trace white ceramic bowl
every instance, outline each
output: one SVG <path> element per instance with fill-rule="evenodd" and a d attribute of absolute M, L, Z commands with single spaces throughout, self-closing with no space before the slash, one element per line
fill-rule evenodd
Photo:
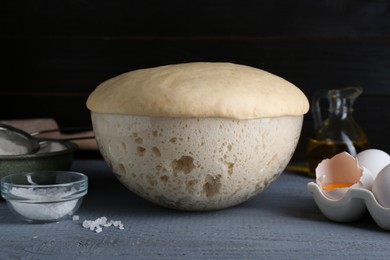
<path fill-rule="evenodd" d="M 150 201 L 166 207 L 185 210 L 212 210 L 230 207 L 245 201 L 262 191 L 279 176 L 290 160 L 295 150 L 301 131 L 303 116 L 291 116 L 245 120 L 239 120 L 216 118 L 185 118 L 118 115 L 92 112 L 92 122 L 99 148 L 104 158 L 119 179 L 129 190 Z"/>

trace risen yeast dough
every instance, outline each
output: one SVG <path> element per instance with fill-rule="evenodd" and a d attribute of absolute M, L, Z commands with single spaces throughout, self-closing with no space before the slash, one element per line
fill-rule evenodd
<path fill-rule="evenodd" d="M 225 208 L 242 202 L 259 193 L 279 176 L 291 158 L 299 138 L 304 114 L 308 109 L 308 102 L 305 96 L 298 88 L 281 78 L 261 70 L 245 66 L 226 63 L 187 63 L 133 71 L 123 74 L 104 82 L 90 95 L 87 104 L 92 113 L 92 121 L 99 148 L 103 156 L 121 182 L 130 190 L 144 198 L 163 206 L 186 210 L 209 210 Z"/>

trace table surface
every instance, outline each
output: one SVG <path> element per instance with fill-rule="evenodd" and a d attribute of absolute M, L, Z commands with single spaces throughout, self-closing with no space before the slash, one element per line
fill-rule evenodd
<path fill-rule="evenodd" d="M 264 192 L 244 203 L 228 209 L 208 212 L 183 212 L 160 207 L 138 197 L 122 186 L 102 160 L 76 160 L 71 169 L 89 175 L 89 191 L 76 215 L 81 219 L 77 221 L 67 219 L 57 223 L 41 224 L 27 224 L 16 219 L 8 209 L 4 200 L 0 201 L 0 259 L 69 259 L 73 257 L 100 259 L 180 259 L 255 259 L 269 258 L 308 259 L 318 258 L 333 259 L 337 257 L 355 259 L 390 258 L 390 232 L 380 229 L 368 214 L 354 223 L 336 223 L 325 218 L 315 204 L 306 186 L 311 179 L 297 173 L 286 171 Z M 119 220 L 125 225 L 123 230 L 114 227 L 104 228 L 100 234 L 81 227 L 84 220 L 93 220 L 104 216 L 109 220 Z"/>

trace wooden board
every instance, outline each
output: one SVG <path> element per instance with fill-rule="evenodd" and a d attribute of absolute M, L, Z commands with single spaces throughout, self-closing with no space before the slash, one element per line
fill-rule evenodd
<path fill-rule="evenodd" d="M 380 229 L 369 215 L 351 223 L 336 223 L 325 218 L 317 207 L 306 186 L 311 179 L 287 171 L 263 193 L 240 205 L 224 210 L 205 212 L 182 212 L 159 207 L 138 197 L 127 190 L 117 181 L 107 166 L 101 161 L 76 161 L 72 169 L 87 174 L 89 178 L 89 190 L 77 215 L 81 218 L 77 221 L 65 220 L 57 223 L 43 224 L 26 224 L 14 218 L 7 208 L 4 201 L 0 201 L 0 259 L 68 259 L 72 258 L 125 259 L 292 259 L 359 259 L 386 258 L 390 255 L 389 240 L 389 232 Z M 113 227 L 103 229 L 100 234 L 83 228 L 81 223 L 85 220 L 94 220 L 104 216 L 111 220 L 120 220 L 124 225 L 124 231 Z"/>

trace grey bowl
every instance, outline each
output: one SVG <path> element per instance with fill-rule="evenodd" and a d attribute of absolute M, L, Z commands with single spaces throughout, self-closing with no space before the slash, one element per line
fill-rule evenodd
<path fill-rule="evenodd" d="M 73 155 L 77 148 L 76 144 L 66 141 L 60 141 L 41 139 L 40 142 L 41 148 L 37 153 L 31 154 L 9 155 L 0 155 L 0 178 L 11 174 L 24 172 L 39 171 L 57 170 L 58 171 L 65 170 L 69 170 L 73 160 Z"/>

